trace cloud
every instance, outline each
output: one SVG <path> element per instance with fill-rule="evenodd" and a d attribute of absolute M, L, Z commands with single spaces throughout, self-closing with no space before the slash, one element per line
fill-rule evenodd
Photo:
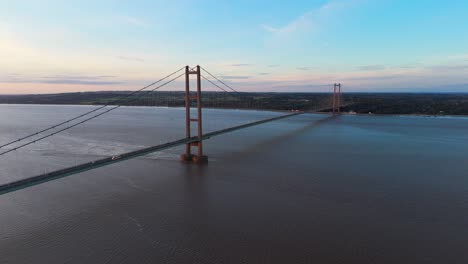
<path fill-rule="evenodd" d="M 312 26 L 312 22 L 313 14 L 317 12 L 314 10 L 306 13 L 293 20 L 286 25 L 280 27 L 276 27 L 266 24 L 262 24 L 261 26 L 265 31 L 279 35 L 284 34 L 292 33 L 296 31 L 301 28 L 306 28 Z"/>
<path fill-rule="evenodd" d="M 456 54 L 448 56 L 448 59 L 452 60 L 467 61 L 468 61 L 468 54 Z"/>
<path fill-rule="evenodd" d="M 106 79 L 111 78 L 115 78 L 118 76 L 108 75 L 89 76 L 85 76 L 79 75 L 81 76 L 65 75 L 56 75 L 52 76 L 44 76 L 41 78 L 48 79 L 78 79 L 91 80 Z"/>
<path fill-rule="evenodd" d="M 264 72 L 262 73 L 258 73 L 258 75 L 262 75 L 262 76 L 271 74 L 269 73 Z"/>
<path fill-rule="evenodd" d="M 278 28 L 273 27 L 265 24 L 261 24 L 260 27 L 264 29 L 264 30 L 269 32 L 272 33 L 276 33 L 280 31 L 280 29 Z"/>
<path fill-rule="evenodd" d="M 147 27 L 150 25 L 147 23 L 143 20 L 142 19 L 130 16 L 120 16 L 119 19 L 122 22 L 129 25 L 140 27 Z"/>
<path fill-rule="evenodd" d="M 67 75 L 47 76 L 36 78 L 31 78 L 23 77 L 18 74 L 11 74 L 1 79 L 0 83 L 31 83 L 54 84 L 79 85 L 91 85 L 95 86 L 106 85 L 121 85 L 126 83 L 122 81 L 112 80 L 107 80 L 115 78 L 115 76 L 108 75 L 94 76 L 75 76 Z"/>
<path fill-rule="evenodd" d="M 237 83 L 237 89 L 243 91 L 273 92 L 329 92 L 331 87 L 333 87 L 331 83 L 323 83 L 319 81 L 299 81 L 295 80 L 285 81 L 264 80 L 260 81 L 257 81 L 241 83 Z"/>
<path fill-rule="evenodd" d="M 390 80 L 400 78 L 408 76 L 404 74 L 386 74 L 388 75 L 370 76 L 364 76 L 348 77 L 340 78 L 341 80 L 348 81 L 371 81 L 386 80 Z"/>
<path fill-rule="evenodd" d="M 248 79 L 252 76 L 221 76 L 223 79 L 232 80 L 236 79 L 238 80 L 247 79 Z"/>
<path fill-rule="evenodd" d="M 434 66 L 428 66 L 427 68 L 431 70 L 438 71 L 452 71 L 463 70 L 468 69 L 468 65 L 436 65 Z"/>
<path fill-rule="evenodd" d="M 294 92 L 328 92 L 328 88 L 333 85 L 327 84 L 292 84 L 290 85 L 272 85 L 271 88 L 273 91 Z"/>
<path fill-rule="evenodd" d="M 125 84 L 124 82 L 116 81 L 106 81 L 88 80 L 70 79 L 51 79 L 53 80 L 48 80 L 38 81 L 39 83 L 56 84 L 60 84 L 79 85 L 118 85 Z"/>
<path fill-rule="evenodd" d="M 396 66 L 393 68 L 408 69 L 413 69 L 418 67 L 422 65 L 419 63 L 414 63 L 412 64 L 405 64 Z"/>
<path fill-rule="evenodd" d="M 299 70 L 304 71 L 308 71 L 312 68 L 308 67 L 298 67 L 295 69 Z"/>
<path fill-rule="evenodd" d="M 272 68 L 281 66 L 277 64 L 271 64 L 273 65 L 268 65 L 268 67 Z"/>
<path fill-rule="evenodd" d="M 364 65 L 366 66 L 362 66 L 358 67 L 359 70 L 368 71 L 375 71 L 387 69 L 387 66 L 383 65 Z"/>
<path fill-rule="evenodd" d="M 144 61 L 144 59 L 136 57 L 119 56 L 118 56 L 116 57 L 122 60 L 129 61 L 145 62 Z"/>
<path fill-rule="evenodd" d="M 309 11 L 295 18 L 285 25 L 281 26 L 273 26 L 265 23 L 260 25 L 262 29 L 270 33 L 277 35 L 285 35 L 296 32 L 300 30 L 306 30 L 311 28 L 315 26 L 320 19 L 329 14 L 333 11 L 348 6 L 352 2 L 351 0 L 343 1 L 333 1 L 333 0 L 317 8 Z"/>
<path fill-rule="evenodd" d="M 244 67 L 253 66 L 253 64 L 243 63 L 240 63 L 236 64 L 232 64 L 229 66 L 238 67 Z"/>

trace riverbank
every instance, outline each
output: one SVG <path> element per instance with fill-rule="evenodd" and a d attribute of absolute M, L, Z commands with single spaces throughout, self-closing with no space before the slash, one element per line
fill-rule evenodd
<path fill-rule="evenodd" d="M 343 93 L 343 105 L 349 105 L 342 108 L 342 112 L 355 112 L 361 114 L 386 114 L 405 115 L 409 114 L 418 115 L 468 115 L 468 94 L 464 93 L 455 94 L 451 93 L 444 94 L 416 93 L 412 94 L 406 93 Z M 291 110 L 312 111 L 316 109 L 326 109 L 330 104 L 330 94 L 322 93 L 232 93 L 204 92 L 202 103 L 204 107 L 223 109 L 246 109 L 287 111 Z M 0 104 L 36 104 L 69 105 L 88 105 L 119 104 L 131 106 L 147 106 L 180 107 L 184 106 L 184 92 L 161 91 L 143 96 L 124 100 L 119 100 L 131 92 L 94 92 L 27 95 L 0 95 Z"/>

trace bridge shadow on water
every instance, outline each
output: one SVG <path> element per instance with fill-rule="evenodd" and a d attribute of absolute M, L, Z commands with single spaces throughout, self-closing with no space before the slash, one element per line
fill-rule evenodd
<path fill-rule="evenodd" d="M 264 141 L 258 142 L 255 144 L 250 144 L 240 152 L 234 153 L 229 158 L 236 158 L 237 156 L 244 155 L 244 153 L 250 153 L 254 151 L 258 152 L 265 148 L 269 146 L 278 144 L 287 140 L 295 137 L 305 132 L 310 130 L 321 126 L 326 123 L 331 122 L 340 117 L 336 115 L 332 115 L 324 118 L 310 123 L 304 126 L 297 129 L 292 130 L 278 136 L 275 136 Z"/>

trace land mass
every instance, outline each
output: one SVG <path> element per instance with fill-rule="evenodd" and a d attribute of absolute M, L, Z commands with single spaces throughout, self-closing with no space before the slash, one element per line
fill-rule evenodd
<path fill-rule="evenodd" d="M 342 111 L 354 113 L 393 114 L 449 115 L 468 115 L 468 94 L 458 93 L 448 93 L 444 94 L 434 93 L 345 93 L 342 98 Z M 61 105 L 65 104 L 80 105 L 100 105 L 104 104 L 134 106 L 158 106 L 179 107 L 184 105 L 184 92 L 165 91 L 143 94 L 131 95 L 131 91 L 105 91 L 103 92 L 91 92 L 48 94 L 14 95 L 0 95 L 0 104 L 54 104 Z M 202 103 L 204 107 L 271 110 L 277 110 L 330 111 L 331 95 L 323 93 L 241 93 L 204 92 Z"/>

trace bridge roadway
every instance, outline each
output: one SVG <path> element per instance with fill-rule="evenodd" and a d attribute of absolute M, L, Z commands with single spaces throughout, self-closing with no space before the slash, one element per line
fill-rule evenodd
<path fill-rule="evenodd" d="M 152 153 L 198 141 L 198 137 L 193 137 L 189 138 L 186 138 L 146 148 L 97 160 L 70 167 L 39 175 L 23 179 L 0 185 L 0 195 L 12 192 L 51 181 L 98 168 L 149 154 Z M 227 133 L 246 128 L 266 123 L 303 114 L 305 112 L 298 112 L 290 114 L 284 115 L 276 117 L 249 123 L 220 130 L 208 133 L 202 136 L 202 140 L 204 140 Z"/>

